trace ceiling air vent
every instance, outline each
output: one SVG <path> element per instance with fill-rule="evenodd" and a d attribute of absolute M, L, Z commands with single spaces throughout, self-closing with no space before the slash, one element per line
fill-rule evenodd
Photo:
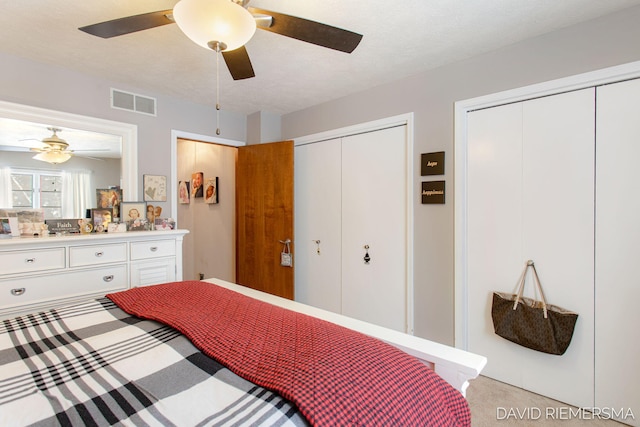
<path fill-rule="evenodd" d="M 111 107 L 117 109 L 121 109 L 135 112 L 148 115 L 156 116 L 156 99 L 154 98 L 147 97 L 136 94 L 111 88 Z"/>

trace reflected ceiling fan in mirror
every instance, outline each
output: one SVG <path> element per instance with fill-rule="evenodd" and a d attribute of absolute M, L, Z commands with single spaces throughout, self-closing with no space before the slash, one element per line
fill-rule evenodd
<path fill-rule="evenodd" d="M 53 164 L 59 164 L 68 161 L 71 157 L 75 155 L 76 150 L 69 150 L 69 144 L 63 139 L 57 136 L 57 132 L 61 132 L 61 129 L 52 127 L 47 127 L 49 131 L 53 132 L 52 136 L 45 138 L 40 141 L 42 145 L 41 147 L 32 147 L 28 150 L 36 152 L 39 154 L 34 155 L 33 159 Z M 82 150 L 85 151 L 106 151 L 104 150 Z M 96 160 L 102 160 L 94 157 L 87 157 Z"/>
<path fill-rule="evenodd" d="M 256 28 L 268 31 L 327 48 L 351 54 L 361 41 L 362 35 L 346 30 L 302 18 L 247 6 L 250 0 L 180 0 L 173 9 L 159 11 L 121 18 L 79 28 L 86 33 L 103 38 L 110 38 L 174 23 L 193 41 L 200 46 L 221 53 L 234 80 L 250 78 L 256 76 L 244 45 L 254 36 Z"/>
<path fill-rule="evenodd" d="M 63 163 L 69 160 L 72 156 L 72 151 L 68 150 L 68 143 L 57 136 L 57 132 L 62 130 L 56 128 L 46 128 L 54 133 L 53 135 L 42 140 L 43 148 L 31 148 L 29 150 L 39 152 L 33 158 L 33 159 L 47 162 L 53 164 Z"/>

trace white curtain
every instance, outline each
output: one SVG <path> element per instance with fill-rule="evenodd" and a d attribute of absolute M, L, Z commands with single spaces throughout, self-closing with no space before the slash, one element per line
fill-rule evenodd
<path fill-rule="evenodd" d="M 11 168 L 5 167 L 0 169 L 0 208 L 12 208 L 12 195 L 11 172 Z"/>
<path fill-rule="evenodd" d="M 90 171 L 64 171 L 62 174 L 62 218 L 85 218 L 86 210 L 96 206 L 95 194 L 92 174 Z"/>

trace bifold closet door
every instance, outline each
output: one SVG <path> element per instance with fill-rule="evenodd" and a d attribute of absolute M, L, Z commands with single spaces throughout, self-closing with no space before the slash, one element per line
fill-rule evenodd
<path fill-rule="evenodd" d="M 640 274 L 638 270 L 638 243 L 640 239 L 640 175 L 638 164 L 640 157 L 640 121 L 638 115 L 638 104 L 640 100 L 640 79 L 602 86 L 597 89 L 597 128 L 596 151 L 597 155 L 596 184 L 596 292 L 595 300 L 596 322 L 595 403 L 597 407 L 621 409 L 633 409 L 636 420 L 627 417 L 621 421 L 640 426 L 640 370 L 637 365 L 640 358 L 640 346 L 638 342 L 640 315 L 637 304 L 640 299 Z"/>
<path fill-rule="evenodd" d="M 341 138 L 331 140 L 296 146 L 294 150 L 295 190 L 295 256 L 294 260 L 295 280 L 295 296 L 297 301 L 341 314 L 341 173 Z"/>
<path fill-rule="evenodd" d="M 484 375 L 578 406 L 593 406 L 594 240 L 594 147 L 595 105 L 593 88 L 471 112 L 468 116 L 467 232 L 467 253 L 468 349 L 489 358 Z M 499 337 L 494 333 L 491 315 L 491 298 L 494 291 L 513 292 L 527 259 L 534 259 L 548 302 L 580 313 L 573 339 L 568 351 L 562 356 L 550 355 L 519 346 Z M 535 297 L 530 276 L 527 296 Z"/>
<path fill-rule="evenodd" d="M 406 191 L 406 125 L 342 138 L 342 314 L 400 331 L 406 331 L 407 301 L 406 264 L 407 260 L 406 245 L 407 232 Z M 370 258 L 368 262 L 364 260 L 367 252 Z"/>

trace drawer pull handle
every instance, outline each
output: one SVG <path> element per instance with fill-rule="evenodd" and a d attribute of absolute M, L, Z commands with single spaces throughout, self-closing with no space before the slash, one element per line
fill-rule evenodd
<path fill-rule="evenodd" d="M 26 291 L 26 288 L 15 288 L 17 289 L 12 289 L 11 292 L 12 295 L 17 296 L 23 295 Z"/>
<path fill-rule="evenodd" d="M 153 246 L 155 247 L 150 247 L 150 249 L 152 252 L 156 252 L 158 249 L 158 247 L 157 247 Z"/>
<path fill-rule="evenodd" d="M 26 261 L 24 262 L 29 263 L 34 263 L 36 259 L 34 258 L 29 258 L 24 260 Z"/>
<path fill-rule="evenodd" d="M 108 275 L 103 277 L 103 281 L 107 282 L 111 282 L 114 278 L 114 276 L 112 275 Z"/>
<path fill-rule="evenodd" d="M 97 257 L 101 257 L 105 254 L 102 252 L 96 252 L 95 255 Z"/>

